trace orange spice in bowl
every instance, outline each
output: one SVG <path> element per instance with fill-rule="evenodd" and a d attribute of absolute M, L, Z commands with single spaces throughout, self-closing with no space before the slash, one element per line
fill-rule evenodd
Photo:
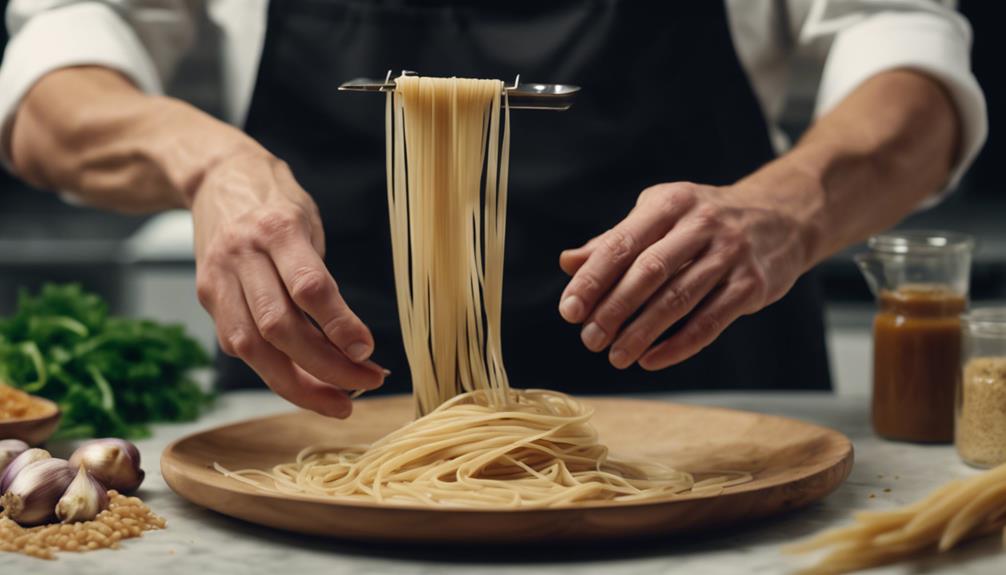
<path fill-rule="evenodd" d="M 22 391 L 1 383 L 0 384 L 0 421 L 9 420 L 25 419 L 43 416 L 50 410 L 47 404 Z"/>

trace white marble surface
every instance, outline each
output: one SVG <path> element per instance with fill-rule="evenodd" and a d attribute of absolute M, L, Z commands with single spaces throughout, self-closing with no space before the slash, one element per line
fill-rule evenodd
<path fill-rule="evenodd" d="M 0 554 L 0 572 L 30 575 L 127 573 L 131 575 L 192 574 L 273 575 L 319 573 L 329 575 L 479 573 L 524 575 L 533 574 L 676 574 L 789 573 L 801 564 L 780 553 L 780 546 L 823 528 L 848 522 L 854 509 L 883 509 L 913 501 L 948 479 L 976 473 L 959 462 L 951 446 L 921 446 L 879 441 L 869 431 L 866 399 L 817 393 L 738 393 L 667 395 L 657 397 L 792 416 L 829 426 L 845 432 L 856 444 L 856 464 L 848 481 L 821 503 L 772 521 L 720 533 L 633 545 L 529 549 L 513 546 L 498 549 L 414 547 L 362 544 L 302 536 L 255 526 L 199 508 L 172 494 L 159 473 L 159 454 L 167 443 L 186 434 L 220 424 L 288 409 L 280 400 L 265 392 L 243 392 L 222 396 L 215 409 L 195 424 L 158 426 L 152 439 L 140 442 L 147 478 L 140 494 L 153 509 L 167 518 L 168 528 L 125 543 L 121 549 L 64 555 L 48 562 L 10 554 Z M 979 574 L 1006 573 L 1006 554 L 1001 553 L 997 537 L 970 544 L 946 556 L 872 571 L 885 574 L 942 573 Z M 65 456 L 71 445 L 53 445 L 53 452 Z"/>

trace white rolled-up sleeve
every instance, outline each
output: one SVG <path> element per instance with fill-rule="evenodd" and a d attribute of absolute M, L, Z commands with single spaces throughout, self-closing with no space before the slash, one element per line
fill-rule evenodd
<path fill-rule="evenodd" d="M 22 98 L 39 79 L 51 71 L 69 66 L 90 65 L 103 66 L 119 71 L 146 93 L 160 93 L 178 61 L 193 43 L 195 26 L 189 5 L 183 0 L 118 0 L 96 1 L 50 0 L 12 0 L 7 7 L 6 23 L 10 38 L 0 65 L 0 126 L 3 136 L 0 148 L 0 162 L 9 167 L 7 143 L 9 128 Z"/>
<path fill-rule="evenodd" d="M 982 147 L 987 137 L 988 125 L 986 102 L 982 91 L 971 70 L 970 55 L 972 40 L 971 28 L 966 19 L 950 7 L 937 2 L 921 0 L 818 0 L 812 7 L 800 35 L 801 43 L 811 43 L 823 37 L 834 36 L 825 62 L 815 108 L 815 116 L 826 114 L 859 85 L 876 74 L 893 69 L 912 69 L 924 72 L 942 83 L 955 104 L 961 126 L 961 144 L 958 158 L 945 188 L 949 190 L 955 187 Z"/>

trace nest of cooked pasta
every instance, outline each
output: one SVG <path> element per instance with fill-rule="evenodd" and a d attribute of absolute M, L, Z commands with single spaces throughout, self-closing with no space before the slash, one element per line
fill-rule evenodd
<path fill-rule="evenodd" d="M 621 501 L 656 500 L 699 490 L 717 490 L 750 479 L 746 474 L 725 475 L 696 482 L 691 474 L 656 462 L 628 462 L 612 459 L 590 422 L 593 410 L 569 395 L 547 390 L 510 390 L 507 405 L 495 408 L 488 392 L 481 390 L 456 396 L 429 414 L 410 423 L 369 446 L 314 445 L 302 450 L 294 461 L 266 470 L 249 469 L 232 471 L 216 466 L 222 473 L 262 489 L 343 500 L 426 506 L 504 508 L 544 508 L 610 500 Z"/>

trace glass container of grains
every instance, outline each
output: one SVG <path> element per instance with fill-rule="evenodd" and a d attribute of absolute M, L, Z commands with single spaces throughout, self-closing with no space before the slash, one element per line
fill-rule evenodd
<path fill-rule="evenodd" d="M 961 458 L 970 465 L 984 468 L 996 466 L 1006 462 L 1006 308 L 983 308 L 961 316 L 962 338 L 962 367 L 956 393 L 956 407 L 955 444 Z"/>

